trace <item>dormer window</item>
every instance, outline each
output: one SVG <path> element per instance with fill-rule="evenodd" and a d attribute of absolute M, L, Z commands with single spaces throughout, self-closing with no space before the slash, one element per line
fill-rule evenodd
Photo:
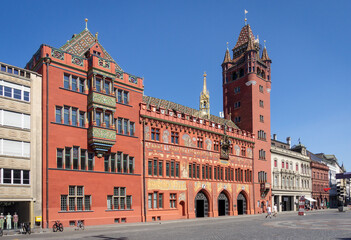
<path fill-rule="evenodd" d="M 93 53 L 98 56 L 101 56 L 101 53 L 97 51 L 94 50 Z"/>

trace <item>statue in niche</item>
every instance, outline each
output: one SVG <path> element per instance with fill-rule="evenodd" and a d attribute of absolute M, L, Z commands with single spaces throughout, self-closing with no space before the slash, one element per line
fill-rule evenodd
<path fill-rule="evenodd" d="M 150 139 L 150 130 L 149 126 L 145 126 L 145 139 L 148 140 Z"/>
<path fill-rule="evenodd" d="M 237 145 L 234 146 L 235 154 L 235 155 L 239 156 L 240 154 L 240 147 Z"/>
<path fill-rule="evenodd" d="M 226 132 L 227 128 L 227 126 L 225 123 L 224 130 L 224 135 L 221 141 L 221 151 L 220 158 L 223 159 L 228 160 L 229 158 L 229 148 L 231 143 L 229 139 L 229 137 Z"/>
<path fill-rule="evenodd" d="M 168 130 L 164 130 L 163 133 L 162 139 L 164 143 L 169 143 L 169 136 L 170 134 Z"/>
<path fill-rule="evenodd" d="M 247 148 L 247 156 L 250 158 L 252 158 L 252 149 L 251 148 Z"/>
<path fill-rule="evenodd" d="M 208 150 L 212 150 L 212 141 L 211 140 L 207 138 L 205 141 L 206 145 L 206 149 Z"/>

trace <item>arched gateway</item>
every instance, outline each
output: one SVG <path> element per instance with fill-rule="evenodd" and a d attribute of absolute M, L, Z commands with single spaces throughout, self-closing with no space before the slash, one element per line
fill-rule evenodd
<path fill-rule="evenodd" d="M 229 202 L 228 198 L 224 192 L 221 192 L 218 197 L 218 216 L 222 216 L 229 215 Z"/>
<path fill-rule="evenodd" d="M 242 215 L 247 213 L 247 201 L 245 196 L 243 195 L 245 194 L 240 193 L 237 198 L 237 209 L 238 215 Z"/>
<path fill-rule="evenodd" d="M 208 217 L 208 200 L 205 194 L 201 191 L 196 195 L 195 200 L 195 211 L 196 217 Z"/>

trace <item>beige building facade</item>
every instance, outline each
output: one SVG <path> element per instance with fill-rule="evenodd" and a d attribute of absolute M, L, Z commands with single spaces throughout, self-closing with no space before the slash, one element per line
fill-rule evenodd
<path fill-rule="evenodd" d="M 307 154 L 306 148 L 302 144 L 292 147 L 290 137 L 288 137 L 286 143 L 278 141 L 275 134 L 271 141 L 272 147 L 271 145 L 272 183 L 272 202 L 277 205 L 278 211 L 296 211 L 298 207 L 297 204 L 300 197 L 303 196 L 310 201 L 314 201 L 311 196 L 312 186 L 310 162 L 311 161 Z"/>
<path fill-rule="evenodd" d="M 0 62 L 0 212 L 5 216 L 9 214 L 12 216 L 17 213 L 19 223 L 24 222 L 31 222 L 32 228 L 35 224 L 35 217 L 42 217 L 42 180 L 42 113 L 41 108 L 42 100 L 41 95 L 42 81 L 42 77 L 37 73 L 3 63 Z"/>

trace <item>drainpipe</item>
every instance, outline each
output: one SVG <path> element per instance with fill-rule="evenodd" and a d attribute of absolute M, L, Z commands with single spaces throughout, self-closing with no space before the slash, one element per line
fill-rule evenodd
<path fill-rule="evenodd" d="M 49 92 L 49 66 L 51 62 L 51 59 L 48 57 L 47 56 L 44 60 L 46 65 L 46 228 L 49 228 L 49 209 L 49 193 L 48 195 L 49 187 L 48 168 L 48 161 L 49 157 L 48 153 L 49 145 L 48 147 L 49 128 L 49 121 L 48 119 L 49 115 L 48 110 L 49 112 L 49 98 L 48 100 Z"/>
<path fill-rule="evenodd" d="M 146 175 L 145 167 L 146 163 L 145 165 L 145 120 L 143 120 L 143 192 L 144 198 L 143 196 L 144 208 L 144 221 L 147 222 L 147 218 L 146 199 L 146 185 L 145 173 Z"/>
<path fill-rule="evenodd" d="M 255 160 L 254 147 L 256 146 L 253 146 L 253 150 L 252 152 L 253 156 L 253 160 L 252 164 L 253 172 L 252 170 L 253 174 L 253 179 L 252 177 L 253 185 L 253 192 L 254 206 L 253 204 L 254 210 L 254 214 L 256 214 L 256 207 L 255 203 L 256 205 L 255 190 L 255 162 L 254 158 Z"/>

